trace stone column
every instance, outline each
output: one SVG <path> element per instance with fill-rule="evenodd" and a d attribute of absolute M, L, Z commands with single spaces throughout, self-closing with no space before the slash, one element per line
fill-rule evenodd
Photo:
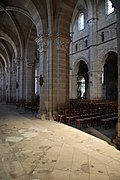
<path fill-rule="evenodd" d="M 19 85 L 19 102 L 22 108 L 23 104 L 24 106 L 25 98 L 25 68 L 24 63 L 25 65 L 25 60 L 21 58 L 20 57 L 19 68 L 19 83 L 18 81 Z"/>
<path fill-rule="evenodd" d="M 8 71 L 9 73 L 9 67 L 6 67 L 5 70 L 5 100 L 7 105 L 8 103 L 8 90 L 9 86 L 8 88 L 9 82 L 8 80 L 10 79 L 8 79 L 9 75 Z"/>
<path fill-rule="evenodd" d="M 2 100 L 2 72 L 0 72 L 0 103 Z"/>
<path fill-rule="evenodd" d="M 40 89 L 40 108 L 39 115 L 41 119 L 53 119 L 54 114 L 61 108 L 68 106 L 69 102 L 69 47 L 68 49 L 70 40 L 64 37 L 60 36 L 57 36 L 51 35 L 48 37 L 44 37 L 42 36 L 35 40 L 39 46 L 40 58 L 39 65 L 40 63 L 39 78 L 41 74 L 43 78 L 43 84 L 39 85 Z"/>
<path fill-rule="evenodd" d="M 69 102 L 69 46 L 70 38 L 66 39 L 68 38 L 60 36 L 56 36 L 53 34 L 52 33 L 49 37 L 47 45 L 46 58 L 45 69 L 44 67 L 46 74 L 46 105 L 47 119 L 51 119 L 51 120 L 56 118 L 56 114 L 59 110 L 61 108 L 68 106 Z"/>
<path fill-rule="evenodd" d="M 14 103 L 16 102 L 16 71 L 17 69 L 16 64 L 14 59 L 13 61 L 12 67 L 11 80 L 11 102 Z"/>
<path fill-rule="evenodd" d="M 54 95 L 52 96 L 54 97 L 53 104 L 57 105 L 57 111 L 58 111 L 62 108 L 64 108 L 68 106 L 69 104 L 69 49 L 70 37 L 58 36 L 55 41 L 56 45 L 56 59 L 54 71 L 53 86 L 55 90 L 56 90 Z"/>
<path fill-rule="evenodd" d="M 47 74 L 48 73 L 46 70 L 47 54 L 47 51 L 48 41 L 47 37 L 43 36 L 41 36 L 37 38 L 36 41 L 39 46 L 39 56 L 40 54 L 39 61 L 39 82 L 40 80 L 39 85 L 39 108 L 38 117 L 41 119 L 47 119 L 47 90 L 48 92 L 47 86 L 48 82 L 47 81 Z"/>
<path fill-rule="evenodd" d="M 17 66 L 16 70 L 17 68 L 16 75 L 16 103 L 19 103 L 19 92 L 20 78 L 20 59 L 17 59 L 16 62 L 16 68 Z"/>
<path fill-rule="evenodd" d="M 91 100 L 92 99 L 96 99 L 97 100 L 102 99 L 102 71 L 90 71 L 89 74 L 89 81 L 90 95 Z"/>
<path fill-rule="evenodd" d="M 116 0 L 118 1 L 113 1 L 114 3 L 114 5 L 117 9 L 117 44 L 118 58 L 118 122 L 117 135 L 115 143 L 116 143 L 118 149 L 120 150 L 120 0 Z"/>
<path fill-rule="evenodd" d="M 95 17 L 91 17 L 88 21 L 89 31 L 89 42 L 88 40 L 89 48 L 89 58 L 90 62 L 89 60 L 90 65 L 89 68 L 90 66 L 89 73 L 89 98 L 92 99 L 101 99 L 102 97 L 102 83 L 101 79 L 102 75 L 100 71 L 99 70 L 99 63 L 97 59 L 97 45 L 96 47 L 97 41 L 97 19 L 95 15 L 93 16 Z"/>
<path fill-rule="evenodd" d="M 26 65 L 26 101 L 29 102 L 33 102 L 34 98 L 34 91 L 35 85 L 34 80 L 35 82 L 34 66 L 34 62 L 31 61 L 33 60 L 27 60 Z"/>
<path fill-rule="evenodd" d="M 54 70 L 53 66 L 55 58 L 54 53 L 55 55 L 54 48 L 54 41 L 55 37 L 52 33 L 49 37 L 49 40 L 47 46 L 47 50 L 46 65 L 46 70 L 47 78 L 46 76 L 47 86 L 47 96 L 46 103 L 47 109 L 46 107 L 47 111 L 47 119 L 52 120 L 53 120 L 54 111 L 53 100 L 53 94 L 54 94 L 53 90 L 54 74 L 53 76 Z"/>
<path fill-rule="evenodd" d="M 10 63 L 10 67 L 8 69 L 8 78 L 7 76 L 8 80 L 8 103 L 11 103 L 11 99 L 12 87 L 12 82 L 11 84 L 12 80 L 12 67 Z"/>
<path fill-rule="evenodd" d="M 70 85 L 70 98 L 73 99 L 77 98 L 77 74 L 74 75 L 71 71 L 70 80 L 71 80 Z"/>
<path fill-rule="evenodd" d="M 2 79 L 2 101 L 5 101 L 6 97 L 5 99 L 6 95 L 6 89 L 5 85 L 6 87 L 5 78 L 5 69 L 3 70 Z"/>
<path fill-rule="evenodd" d="M 35 63 L 35 94 L 38 95 L 39 95 L 39 74 L 40 76 L 39 67 L 39 61 L 38 59 Z"/>

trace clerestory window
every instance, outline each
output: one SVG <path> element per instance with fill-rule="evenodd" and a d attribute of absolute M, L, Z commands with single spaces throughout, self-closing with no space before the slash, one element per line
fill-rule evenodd
<path fill-rule="evenodd" d="M 84 29 L 84 15 L 85 14 L 81 13 L 78 18 L 78 31 L 80 31 Z"/>
<path fill-rule="evenodd" d="M 107 0 L 107 13 L 108 15 L 112 13 L 113 11 L 114 13 L 114 7 L 113 9 L 111 0 Z"/>

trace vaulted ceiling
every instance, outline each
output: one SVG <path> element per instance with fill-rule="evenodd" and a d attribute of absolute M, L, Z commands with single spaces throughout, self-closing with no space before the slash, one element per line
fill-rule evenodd
<path fill-rule="evenodd" d="M 25 51 L 27 47 L 28 41 L 31 41 L 35 43 L 34 41 L 37 36 L 44 34 L 58 34 L 56 33 L 67 35 L 69 34 L 70 24 L 74 10 L 78 1 L 79 1 L 78 5 L 82 7 L 82 4 L 87 7 L 87 5 L 86 0 L 43 0 L 0 0 L 0 60 L 4 66 L 8 65 L 8 67 L 13 59 L 21 58 L 25 58 Z"/>

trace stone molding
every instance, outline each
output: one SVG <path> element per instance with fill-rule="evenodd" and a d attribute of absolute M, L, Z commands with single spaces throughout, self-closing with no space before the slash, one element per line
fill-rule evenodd
<path fill-rule="evenodd" d="M 99 20 L 97 19 L 99 18 L 92 18 L 90 19 L 86 22 L 90 25 L 91 25 Z"/>

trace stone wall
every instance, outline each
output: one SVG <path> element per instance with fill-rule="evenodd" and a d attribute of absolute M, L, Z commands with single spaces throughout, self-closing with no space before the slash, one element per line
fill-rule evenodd
<path fill-rule="evenodd" d="M 77 15 L 74 20 L 71 21 L 73 22 L 72 27 L 74 33 L 73 33 L 71 45 L 70 64 L 70 94 L 70 98 L 76 98 L 77 93 L 76 92 L 75 82 L 77 75 L 78 71 L 77 66 L 81 60 L 85 61 L 88 67 L 89 80 L 89 93 L 88 98 L 93 99 L 101 99 L 102 97 L 102 84 L 101 80 L 102 76 L 102 70 L 105 63 L 106 57 L 109 52 L 112 51 L 117 53 L 117 44 L 116 25 L 117 27 L 116 18 L 116 13 L 114 12 L 109 15 L 107 15 L 106 10 L 106 6 L 105 1 L 102 1 L 97 4 L 96 11 L 91 19 L 89 17 L 85 17 L 85 27 L 82 31 L 78 31 L 77 28 Z M 90 82 L 93 82 L 92 85 Z M 78 14 L 80 13 L 78 10 Z M 85 14 L 87 16 L 86 11 Z"/>

